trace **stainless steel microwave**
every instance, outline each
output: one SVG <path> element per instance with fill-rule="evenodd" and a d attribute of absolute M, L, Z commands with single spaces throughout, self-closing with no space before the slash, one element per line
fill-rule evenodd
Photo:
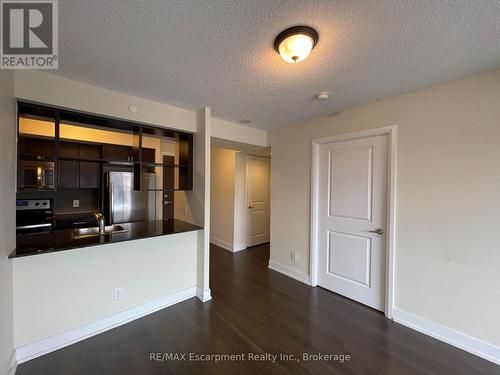
<path fill-rule="evenodd" d="M 55 185 L 55 177 L 54 162 L 36 161 L 27 161 L 25 160 L 21 162 L 21 177 L 19 182 L 20 184 L 19 188 L 24 189 L 54 189 Z"/>

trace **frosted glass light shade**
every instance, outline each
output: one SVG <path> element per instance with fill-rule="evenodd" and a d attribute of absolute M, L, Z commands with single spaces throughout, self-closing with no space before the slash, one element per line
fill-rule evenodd
<path fill-rule="evenodd" d="M 291 63 L 296 63 L 302 61 L 308 57 L 312 50 L 318 42 L 319 36 L 316 30 L 308 26 L 295 26 L 284 30 L 275 38 L 274 44 L 274 48 L 280 55 L 284 61 Z"/>
<path fill-rule="evenodd" d="M 296 63 L 302 61 L 308 57 L 314 45 L 314 41 L 310 36 L 301 34 L 296 34 L 289 37 L 285 39 L 280 43 L 278 48 L 280 55 L 284 61 L 291 63 Z"/>

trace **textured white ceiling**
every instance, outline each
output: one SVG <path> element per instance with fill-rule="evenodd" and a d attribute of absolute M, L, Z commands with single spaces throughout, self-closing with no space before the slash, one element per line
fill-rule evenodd
<path fill-rule="evenodd" d="M 241 119 L 251 119 L 251 126 L 267 129 L 337 112 L 350 107 L 500 67 L 500 2 L 496 0 L 370 0 L 364 1 L 342 0 L 331 1 L 279 0 L 193 0 L 171 1 L 149 0 L 64 0 L 60 2 L 60 69 L 55 74 L 138 96 L 192 109 L 210 105 L 216 117 L 236 122 Z M 273 49 L 273 38 L 286 27 L 303 24 L 315 27 L 320 35 L 319 43 L 307 60 L 296 65 L 285 63 Z M 322 102 L 311 99 L 318 91 L 331 91 L 331 99 Z"/>

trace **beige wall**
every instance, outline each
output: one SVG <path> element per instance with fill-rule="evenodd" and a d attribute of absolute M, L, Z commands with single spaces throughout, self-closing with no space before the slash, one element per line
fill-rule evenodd
<path fill-rule="evenodd" d="M 0 136 L 1 140 L 0 157 L 2 164 L 0 170 L 0 201 L 2 205 L 0 212 L 0 374 L 4 373 L 9 363 L 13 350 L 13 300 L 12 263 L 7 258 L 15 246 L 15 154 L 15 104 L 13 99 L 14 89 L 14 73 L 10 71 L 0 71 Z"/>
<path fill-rule="evenodd" d="M 212 121 L 212 132 L 211 137 L 220 138 L 232 141 L 240 142 L 247 144 L 265 147 L 268 146 L 267 132 L 263 130 L 253 128 L 234 123 L 219 119 L 213 118 Z"/>
<path fill-rule="evenodd" d="M 236 153 L 235 168 L 235 178 L 234 185 L 235 183 L 234 206 L 234 230 L 233 251 L 239 251 L 246 248 L 246 217 L 247 213 L 246 190 L 246 161 L 247 155 L 242 152 Z"/>
<path fill-rule="evenodd" d="M 229 149 L 212 146 L 211 189 L 211 230 L 210 237 L 212 242 L 229 250 L 235 252 L 240 251 L 246 248 L 246 216 L 247 212 L 246 203 L 246 166 L 247 154 L 243 152 Z"/>
<path fill-rule="evenodd" d="M 500 70 L 377 102 L 291 127 L 273 130 L 269 133 L 272 155 L 271 260 L 306 274 L 309 270 L 310 190 L 311 139 L 390 125 L 398 125 L 397 178 L 397 203 L 395 304 L 397 308 L 438 323 L 495 345 L 500 345 L 500 325 L 497 320 L 500 309 L 500 254 L 498 240 L 500 217 Z M 299 257 L 297 264 L 290 260 L 290 251 L 298 251 Z"/>
<path fill-rule="evenodd" d="M 199 231 L 198 240 L 198 270 L 197 277 L 198 297 L 203 301 L 210 299 L 209 278 L 209 265 L 210 245 L 209 241 L 210 229 L 210 192 L 211 158 L 210 145 L 211 123 L 211 109 L 206 107 L 197 111 L 197 136 L 194 141 L 194 155 L 193 190 L 185 192 L 188 199 L 196 204 L 191 204 L 194 219 L 197 224 L 204 227 L 204 231 Z"/>
<path fill-rule="evenodd" d="M 92 113 L 100 114 L 133 121 L 169 127 L 192 132 L 196 132 L 196 112 L 140 98 L 76 81 L 37 71 L 24 70 L 15 72 L 15 96 L 22 99 Z M 136 114 L 127 110 L 130 104 L 137 106 L 139 110 Z"/>
<path fill-rule="evenodd" d="M 17 347 L 84 325 L 140 305 L 157 300 L 170 294 L 185 289 L 195 287 L 197 283 L 197 241 L 198 231 L 72 250 L 48 254 L 17 258 L 14 262 L 14 289 L 15 343 Z M 118 287 L 124 287 L 125 297 L 118 301 L 112 301 L 112 290 Z"/>
<path fill-rule="evenodd" d="M 211 172 L 211 230 L 210 235 L 211 241 L 232 248 L 234 239 L 234 219 L 235 171 L 236 151 L 227 149 L 212 147 Z"/>

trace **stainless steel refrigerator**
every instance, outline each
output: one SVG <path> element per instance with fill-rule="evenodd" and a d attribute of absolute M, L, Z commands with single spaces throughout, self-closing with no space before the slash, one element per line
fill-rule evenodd
<path fill-rule="evenodd" d="M 142 191 L 135 191 L 133 178 L 134 174 L 131 172 L 108 172 L 108 177 L 110 224 L 116 224 L 152 220 L 156 220 L 156 192 L 150 189 L 156 189 L 156 175 L 153 173 L 142 173 Z"/>

